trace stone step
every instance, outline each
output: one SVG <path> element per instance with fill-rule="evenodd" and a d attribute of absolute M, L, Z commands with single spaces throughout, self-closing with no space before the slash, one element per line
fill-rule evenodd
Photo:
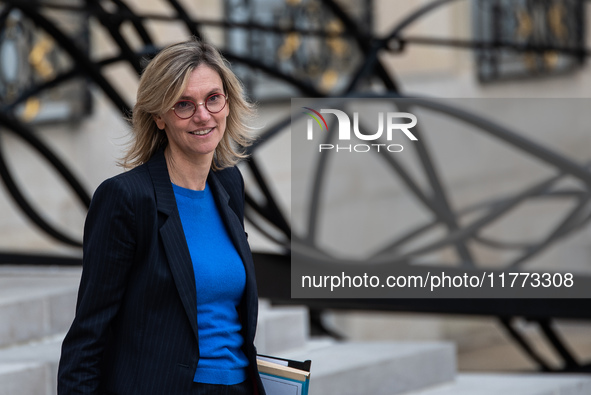
<path fill-rule="evenodd" d="M 29 344 L 0 349 L 0 395 L 55 395 L 57 391 L 57 370 L 63 335 L 59 335 Z"/>
<path fill-rule="evenodd" d="M 312 377 L 310 395 L 351 394 L 384 394 L 393 395 L 444 383 L 453 380 L 455 372 L 455 361 L 453 347 L 445 343 L 392 343 L 388 342 L 364 343 L 336 343 L 332 340 L 309 342 L 305 349 L 280 354 L 288 358 L 301 359 L 312 359 Z M 40 342 L 16 347 L 11 347 L 0 350 L 0 395 L 55 395 L 57 370 L 61 346 L 62 336 L 55 336 Z"/>
<path fill-rule="evenodd" d="M 267 300 L 261 300 L 259 304 L 259 312 L 255 344 L 259 354 L 274 355 L 294 349 L 300 349 L 304 347 L 309 339 L 309 313 L 307 307 L 297 306 L 271 306 Z"/>
<path fill-rule="evenodd" d="M 77 291 L 80 279 L 81 268 L 21 268 L 0 266 L 0 348 L 16 344 L 24 343 L 66 331 L 71 324 L 74 314 Z"/>
<path fill-rule="evenodd" d="M 582 375 L 568 374 L 471 374 L 466 373 L 458 375 L 454 381 L 446 384 L 422 391 L 409 392 L 403 395 L 587 395 L 591 394 L 591 377 Z"/>
<path fill-rule="evenodd" d="M 51 395 L 47 387 L 47 368 L 42 364 L 35 364 L 16 363 L 12 364 L 0 364 L 0 395 Z"/>
<path fill-rule="evenodd" d="M 284 353 L 278 356 L 299 360 L 311 359 L 312 363 L 310 389 L 310 395 L 357 395 L 361 394 L 384 395 L 396 395 L 424 389 L 452 381 L 456 374 L 456 360 L 454 347 L 451 343 L 437 342 L 358 342 L 336 343 L 326 342 L 320 346 L 315 346 L 313 341 L 307 349 Z"/>

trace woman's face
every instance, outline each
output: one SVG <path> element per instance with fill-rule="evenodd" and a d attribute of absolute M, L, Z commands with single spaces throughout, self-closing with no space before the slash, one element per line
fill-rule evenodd
<path fill-rule="evenodd" d="M 229 102 L 220 112 L 213 114 L 208 111 L 203 104 L 198 104 L 194 115 L 186 119 L 179 118 L 172 109 L 160 116 L 153 116 L 159 129 L 164 129 L 168 139 L 170 151 L 173 156 L 180 155 L 191 161 L 204 159 L 210 161 L 218 144 L 221 140 L 224 134 L 226 126 L 226 118 L 229 113 Z M 213 94 L 218 93 L 224 94 L 222 79 L 217 72 L 208 66 L 202 64 L 192 71 L 186 88 L 179 100 L 190 100 L 196 103 L 205 103 L 206 99 Z"/>

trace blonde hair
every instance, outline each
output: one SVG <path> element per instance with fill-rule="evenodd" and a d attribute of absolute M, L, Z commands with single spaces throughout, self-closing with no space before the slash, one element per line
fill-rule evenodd
<path fill-rule="evenodd" d="M 218 170 L 235 165 L 239 160 L 248 156 L 241 149 L 251 144 L 252 140 L 248 133 L 250 128 L 244 121 L 252 119 L 254 115 L 254 108 L 244 97 L 244 90 L 242 84 L 230 69 L 228 63 L 214 46 L 194 39 L 166 46 L 152 59 L 143 72 L 139 82 L 136 103 L 131 117 L 133 139 L 128 150 L 120 163 L 124 168 L 132 168 L 146 162 L 161 148 L 167 147 L 168 141 L 165 132 L 158 129 L 153 116 L 165 113 L 179 100 L 187 85 L 191 72 L 200 65 L 206 65 L 218 73 L 223 83 L 224 92 L 227 97 L 230 108 L 225 132 L 215 151 L 212 169 Z"/>

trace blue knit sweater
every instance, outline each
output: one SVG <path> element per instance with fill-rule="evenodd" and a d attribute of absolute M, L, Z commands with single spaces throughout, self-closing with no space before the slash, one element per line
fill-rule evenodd
<path fill-rule="evenodd" d="M 246 368 L 249 362 L 241 349 L 244 340 L 240 332 L 241 327 L 237 311 L 245 286 L 246 277 L 243 263 L 229 236 L 215 204 L 212 194 L 207 183 L 204 191 L 196 191 L 173 185 L 176 201 L 194 269 L 197 295 L 197 315 L 200 358 L 194 378 L 195 382 L 230 385 L 239 383 L 247 379 Z"/>

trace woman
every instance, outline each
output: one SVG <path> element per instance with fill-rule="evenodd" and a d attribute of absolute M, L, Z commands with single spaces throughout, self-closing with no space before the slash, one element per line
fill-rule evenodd
<path fill-rule="evenodd" d="M 122 164 L 133 169 L 106 181 L 95 192 L 85 225 L 83 267 L 75 320 L 63 343 L 58 378 L 58 394 L 167 394 L 264 394 L 256 366 L 255 334 L 258 303 L 252 258 L 243 227 L 244 183 L 235 163 L 244 155 L 236 149 L 249 143 L 243 120 L 253 112 L 243 97 L 242 87 L 219 53 L 210 45 L 193 40 L 166 47 L 149 63 L 141 77 L 132 118 L 134 141 Z"/>

